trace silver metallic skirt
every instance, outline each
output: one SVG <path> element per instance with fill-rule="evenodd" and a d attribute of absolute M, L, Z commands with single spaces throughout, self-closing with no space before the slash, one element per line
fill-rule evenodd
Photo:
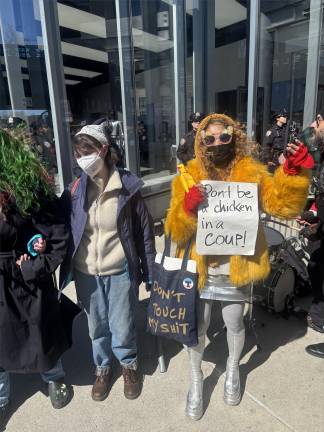
<path fill-rule="evenodd" d="M 228 275 L 208 275 L 206 283 L 200 294 L 200 299 L 237 302 L 248 302 L 250 298 L 251 292 L 251 284 L 238 288 L 233 285 L 230 281 Z"/>

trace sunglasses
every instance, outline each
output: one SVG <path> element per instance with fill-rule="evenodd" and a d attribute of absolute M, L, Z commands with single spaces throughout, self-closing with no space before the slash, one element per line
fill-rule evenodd
<path fill-rule="evenodd" d="M 233 137 L 232 136 L 231 134 L 224 132 L 226 133 L 222 133 L 219 137 L 219 141 L 223 144 L 227 144 L 231 142 Z M 213 135 L 209 135 L 204 138 L 204 143 L 208 146 L 213 145 L 216 139 Z"/>

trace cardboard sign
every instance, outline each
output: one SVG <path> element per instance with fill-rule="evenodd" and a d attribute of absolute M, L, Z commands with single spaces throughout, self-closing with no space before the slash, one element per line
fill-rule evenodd
<path fill-rule="evenodd" d="M 254 255 L 259 221 L 258 198 L 258 193 L 257 184 L 253 183 L 245 183 L 214 181 L 202 181 L 207 195 L 207 202 L 202 205 L 198 212 L 198 225 L 196 241 L 197 252 L 201 255 Z"/>

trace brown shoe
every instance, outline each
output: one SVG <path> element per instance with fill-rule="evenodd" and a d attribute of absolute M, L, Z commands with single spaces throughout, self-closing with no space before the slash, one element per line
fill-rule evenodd
<path fill-rule="evenodd" d="M 106 399 L 108 395 L 110 390 L 111 373 L 110 371 L 107 375 L 97 376 L 96 377 L 95 381 L 92 388 L 92 399 L 95 401 L 102 401 Z"/>
<path fill-rule="evenodd" d="M 137 371 L 132 369 L 122 368 L 122 372 L 124 380 L 124 394 L 127 399 L 131 399 L 132 400 L 138 398 L 141 392 L 141 382 L 138 375 Z"/>

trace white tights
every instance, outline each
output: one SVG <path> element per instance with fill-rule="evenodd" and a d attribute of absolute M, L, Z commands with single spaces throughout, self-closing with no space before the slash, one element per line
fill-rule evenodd
<path fill-rule="evenodd" d="M 243 320 L 244 308 L 244 302 L 221 302 L 223 319 L 227 328 L 227 338 L 229 354 L 229 361 L 234 365 L 238 365 L 243 350 L 245 339 L 245 329 Z M 193 382 L 201 379 L 202 374 L 201 369 L 201 365 L 205 344 L 205 336 L 210 324 L 211 315 L 213 300 L 203 300 L 199 299 L 197 311 L 198 327 L 198 345 L 189 348 L 189 353 L 191 369 L 191 376 Z"/>

